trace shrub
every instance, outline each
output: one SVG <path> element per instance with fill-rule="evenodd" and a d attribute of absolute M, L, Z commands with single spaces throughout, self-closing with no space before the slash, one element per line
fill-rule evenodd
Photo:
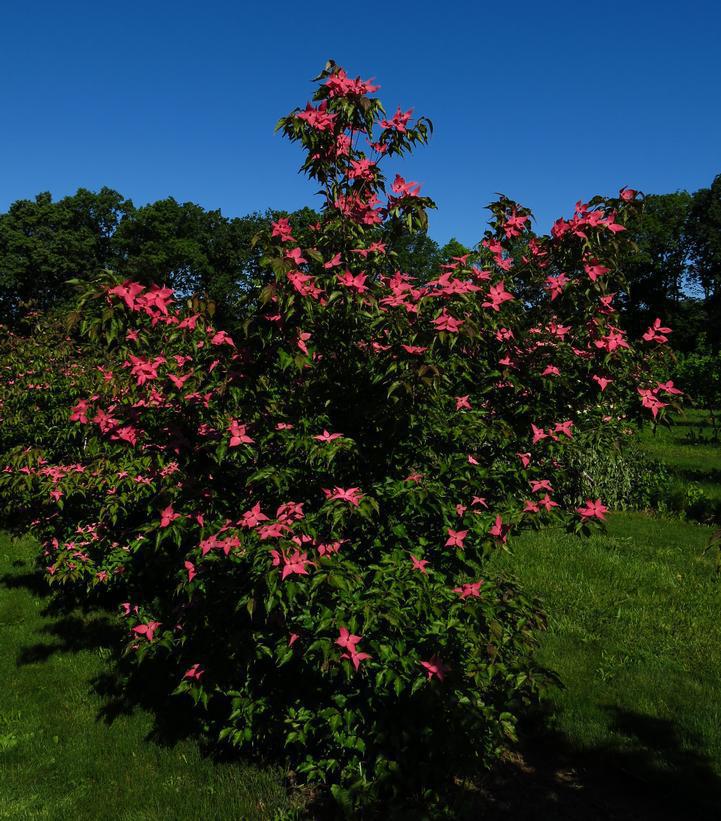
<path fill-rule="evenodd" d="M 567 482 L 559 488 L 558 499 L 566 506 L 576 506 L 589 497 L 601 497 L 608 506 L 614 509 L 657 509 L 665 506 L 671 487 L 671 476 L 666 466 L 644 453 L 635 440 L 635 430 L 631 428 L 600 427 L 596 429 L 579 433 L 575 438 L 574 447 L 566 449 Z"/>
<path fill-rule="evenodd" d="M 104 351 L 103 371 L 86 370 L 87 393 L 73 405 L 70 419 L 84 434 L 81 463 L 47 465 L 39 448 L 13 454 L 2 480 L 6 488 L 32 503 L 51 583 L 116 597 L 128 626 L 127 657 L 142 670 L 146 660 L 159 659 L 176 670 L 178 694 L 187 693 L 206 711 L 208 727 L 229 744 L 262 754 L 282 754 L 306 780 L 330 784 L 337 800 L 349 807 L 392 789 L 414 790 L 493 759 L 504 738 L 513 737 L 517 717 L 547 679 L 531 658 L 543 614 L 515 585 L 486 574 L 486 558 L 518 529 L 561 520 L 581 531 L 602 520 L 607 506 L 593 496 L 566 513 L 553 498 L 554 488 L 579 486 L 575 440 L 626 425 L 643 407 L 663 418 L 677 390 L 662 379 L 668 330 L 657 320 L 636 347 L 619 327 L 613 299 L 625 218 L 636 205 L 635 191 L 578 205 L 572 219 L 557 221 L 547 238 L 532 233 L 530 211 L 503 197 L 491 206 L 491 226 L 476 252 L 451 258 L 434 279 L 421 285 L 396 267 L 390 240 L 423 226 L 432 201 L 398 174 L 387 187 L 379 165 L 427 141 L 432 125 L 405 110 L 387 117 L 370 85 L 328 64 L 312 103 L 279 121 L 279 129 L 306 150 L 305 171 L 320 184 L 325 201 L 320 221 L 303 236 L 284 218 L 258 239 L 266 278 L 248 298 L 242 333 L 232 338 L 200 311 L 174 307 L 170 289 L 109 280 L 93 283 L 78 303 L 88 340 Z"/>

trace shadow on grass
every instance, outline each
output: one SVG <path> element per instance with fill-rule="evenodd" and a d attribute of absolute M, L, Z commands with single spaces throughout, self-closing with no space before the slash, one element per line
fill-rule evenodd
<path fill-rule="evenodd" d="M 701 753 L 701 740 L 681 736 L 679 727 L 673 722 L 611 706 L 606 709 L 619 742 L 585 749 L 550 727 L 553 717 L 540 711 L 526 720 L 518 746 L 508 751 L 491 773 L 460 779 L 443 793 L 444 818 L 505 821 L 651 821 L 693 818 L 702 821 L 717 818 L 721 800 L 721 781 L 708 758 Z M 18 666 L 45 663 L 54 654 L 106 650 L 105 669 L 88 681 L 89 691 L 100 699 L 97 720 L 111 724 L 120 717 L 142 710 L 151 716 L 152 727 L 145 740 L 168 747 L 190 737 L 200 742 L 202 754 L 229 759 L 228 754 L 206 747 L 190 699 L 169 696 L 177 681 L 177 672 L 154 660 L 132 670 L 119 652 L 124 631 L 105 613 L 89 615 L 64 612 L 69 604 L 48 606 L 42 612 L 46 622 L 38 633 L 52 639 L 21 648 L 16 660 Z M 0 578 L 0 586 L 10 589 L 25 589 L 33 596 L 49 597 L 49 591 L 41 576 L 19 569 Z M 367 818 L 409 818 L 434 817 L 405 793 L 402 805 L 388 803 Z M 308 817 L 321 819 L 338 817 L 326 794 L 316 793 L 307 809 Z"/>
<path fill-rule="evenodd" d="M 43 627 L 40 633 L 55 638 L 54 642 L 41 642 L 22 648 L 16 661 L 18 667 L 47 661 L 51 656 L 61 653 L 75 653 L 103 648 L 111 648 L 117 644 L 122 632 L 105 615 L 92 618 L 71 615 L 58 618 Z"/>
<path fill-rule="evenodd" d="M 697 751 L 701 745 L 700 739 L 682 739 L 674 722 L 615 707 L 607 707 L 610 726 L 626 743 L 582 748 L 562 734 L 551 730 L 536 717 L 525 729 L 519 744 L 493 772 L 479 782 L 475 797 L 470 787 L 457 796 L 458 806 L 454 817 L 500 820 L 543 821 L 547 819 L 597 821 L 612 819 L 619 821 L 668 821 L 692 818 L 702 821 L 717 818 L 721 800 L 721 780 L 714 771 L 711 760 Z"/>
<path fill-rule="evenodd" d="M 695 468 L 684 466 L 672 466 L 670 469 L 672 473 L 686 482 L 705 482 L 721 484 L 721 469 L 715 468 Z"/>
<path fill-rule="evenodd" d="M 26 571 L 27 563 L 20 561 L 14 561 L 13 566 L 20 568 L 25 572 L 7 573 L 0 577 L 0 586 L 10 590 L 15 589 L 24 589 L 31 593 L 36 597 L 45 598 L 49 596 L 49 588 L 46 580 L 40 572 Z"/>

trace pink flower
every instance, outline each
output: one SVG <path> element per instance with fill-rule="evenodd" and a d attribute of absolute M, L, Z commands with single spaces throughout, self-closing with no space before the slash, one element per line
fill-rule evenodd
<path fill-rule="evenodd" d="M 521 232 L 524 228 L 524 224 L 528 221 L 529 217 L 525 215 L 517 215 L 515 209 L 513 209 L 512 214 L 508 217 L 503 225 L 506 238 L 510 238 L 520 236 Z"/>
<path fill-rule="evenodd" d="M 595 502 L 590 499 L 587 499 L 585 507 L 576 509 L 584 521 L 590 518 L 596 518 L 600 520 L 605 520 L 605 513 L 609 510 L 598 498 Z"/>
<path fill-rule="evenodd" d="M 504 524 L 500 515 L 497 515 L 494 523 L 489 530 L 489 534 L 495 538 L 499 539 L 504 544 L 507 540 L 507 535 L 510 530 L 510 525 Z"/>
<path fill-rule="evenodd" d="M 346 627 L 339 627 L 339 637 L 335 642 L 336 644 L 345 649 L 353 651 L 358 643 L 362 640 L 362 636 L 352 635 Z"/>
<path fill-rule="evenodd" d="M 625 226 L 622 225 L 615 222 L 615 212 L 612 212 L 606 219 L 606 220 L 602 222 L 608 230 L 615 234 L 626 230 Z"/>
<path fill-rule="evenodd" d="M 275 539 L 282 538 L 286 532 L 291 529 L 287 524 L 280 522 L 259 526 L 257 530 L 258 535 L 261 540 Z"/>
<path fill-rule="evenodd" d="M 569 438 L 573 438 L 573 433 L 572 435 L 571 429 L 573 426 L 573 422 L 570 420 L 558 423 L 556 423 L 554 427 L 554 433 L 562 434 Z"/>
<path fill-rule="evenodd" d="M 604 391 L 607 386 L 614 381 L 608 378 L 596 375 L 593 375 L 592 379 L 597 382 L 599 386 L 601 391 Z"/>
<path fill-rule="evenodd" d="M 318 566 L 307 558 L 307 553 L 296 549 L 289 555 L 284 551 L 271 550 L 270 552 L 273 559 L 273 566 L 278 566 L 283 565 L 280 579 L 285 580 L 290 574 L 308 575 L 307 565 Z"/>
<path fill-rule="evenodd" d="M 668 394 L 675 395 L 683 395 L 683 391 L 675 387 L 673 382 L 674 381 L 670 380 L 664 383 L 659 382 L 657 386 L 656 390 L 662 390 Z"/>
<path fill-rule="evenodd" d="M 149 642 L 153 641 L 154 634 L 158 627 L 160 626 L 161 622 L 155 621 L 151 621 L 147 623 L 135 626 L 132 631 L 138 635 L 144 635 Z"/>
<path fill-rule="evenodd" d="M 460 396 L 455 398 L 456 410 L 466 409 L 471 410 L 471 405 L 469 399 L 469 394 L 464 396 Z"/>
<path fill-rule="evenodd" d="M 449 528 L 447 530 L 449 537 L 444 545 L 446 546 L 463 548 L 464 546 L 463 541 L 467 535 L 468 531 L 466 530 L 456 531 Z"/>
<path fill-rule="evenodd" d="M 489 291 L 488 300 L 481 305 L 485 308 L 491 308 L 497 312 L 500 310 L 500 306 L 506 301 L 513 299 L 513 295 L 506 291 L 504 281 L 502 280 L 491 286 Z"/>
<path fill-rule="evenodd" d="M 281 242 L 293 241 L 292 230 L 289 220 L 286 218 L 280 218 L 279 220 L 271 224 L 272 229 L 271 236 L 280 238 Z"/>
<path fill-rule="evenodd" d="M 308 357 L 309 353 L 306 343 L 311 339 L 311 334 L 308 332 L 304 332 L 300 331 L 298 339 L 296 343 L 298 348 Z"/>
<path fill-rule="evenodd" d="M 347 173 L 348 179 L 358 179 L 368 182 L 372 182 L 375 178 L 376 161 L 365 158 L 361 158 L 357 160 L 351 160 L 350 167 Z"/>
<path fill-rule="evenodd" d="M 414 197 L 418 196 L 420 189 L 420 185 L 416 182 L 407 182 L 397 173 L 394 181 L 391 186 L 391 189 L 394 194 L 400 195 L 400 197 Z"/>
<path fill-rule="evenodd" d="M 369 287 L 364 284 L 367 278 L 366 274 L 360 273 L 354 276 L 350 271 L 345 271 L 344 273 L 335 276 L 339 283 L 359 293 L 363 293 L 367 291 Z"/>
<path fill-rule="evenodd" d="M 255 441 L 247 435 L 246 429 L 246 425 L 240 423 L 234 419 L 231 421 L 228 429 L 231 435 L 229 443 L 229 447 L 235 447 L 241 444 L 251 444 Z"/>
<path fill-rule="evenodd" d="M 189 561 L 185 561 L 184 566 L 187 571 L 188 577 L 188 582 L 192 582 L 193 578 L 197 575 L 197 572 L 194 564 Z"/>
<path fill-rule="evenodd" d="M 530 480 L 529 484 L 531 488 L 531 492 L 537 492 L 542 490 L 552 492 L 553 489 L 549 480 L 543 479 L 545 480 Z"/>
<path fill-rule="evenodd" d="M 538 502 L 538 506 L 544 507 L 547 512 L 551 510 L 554 507 L 559 507 L 558 503 L 552 501 L 548 493 L 546 493 Z"/>
<path fill-rule="evenodd" d="M 548 437 L 543 428 L 539 428 L 532 423 L 531 426 L 533 435 L 532 444 L 535 444 L 544 439 Z"/>
<path fill-rule="evenodd" d="M 161 511 L 161 516 L 160 527 L 163 528 L 168 527 L 172 522 L 178 518 L 180 518 L 181 514 L 174 512 L 172 505 L 169 505 L 168 507 Z"/>
<path fill-rule="evenodd" d="M 566 286 L 570 281 L 564 273 L 561 273 L 555 276 L 549 275 L 545 282 L 544 287 L 549 293 L 551 297 L 551 301 L 555 300 L 560 294 L 562 294 Z"/>
<path fill-rule="evenodd" d="M 195 663 L 184 673 L 183 678 L 192 679 L 190 680 L 200 681 L 200 680 L 204 674 L 204 671 L 201 667 L 199 663 Z"/>
<path fill-rule="evenodd" d="M 596 260 L 592 260 L 584 263 L 584 269 L 591 281 L 595 282 L 599 277 L 609 273 L 610 269 L 600 264 Z"/>
<path fill-rule="evenodd" d="M 371 80 L 362 81 L 359 76 L 355 79 L 351 79 L 341 67 L 323 83 L 329 90 L 329 97 L 356 95 L 364 95 L 378 90 L 380 86 L 371 84 Z"/>
<path fill-rule="evenodd" d="M 671 329 L 667 327 L 663 327 L 659 318 L 658 317 L 643 335 L 643 340 L 649 342 L 654 341 L 662 344 L 668 342 L 668 338 L 665 334 L 672 333 Z"/>
<path fill-rule="evenodd" d="M 654 418 L 658 417 L 658 411 L 669 404 L 661 401 L 656 394 L 658 388 L 654 390 L 637 388 L 638 392 L 641 397 L 642 406 L 650 409 Z"/>
<path fill-rule="evenodd" d="M 446 666 L 436 653 L 427 661 L 422 661 L 420 662 L 427 672 L 428 679 L 436 677 L 442 682 L 446 674 L 450 671 L 450 667 Z"/>
<path fill-rule="evenodd" d="M 339 552 L 344 542 L 348 540 L 338 540 L 332 543 L 322 544 L 324 543 L 318 545 L 318 552 L 320 556 L 331 555 Z"/>
<path fill-rule="evenodd" d="M 453 591 L 459 594 L 461 600 L 471 597 L 480 597 L 480 588 L 484 582 L 482 579 L 473 583 L 466 583 L 459 587 L 453 589 Z"/>
<path fill-rule="evenodd" d="M 233 340 L 226 332 L 221 330 L 216 332 L 211 339 L 211 344 L 217 346 L 224 344 L 232 347 L 236 347 Z"/>
<path fill-rule="evenodd" d="M 411 554 L 410 555 L 414 570 L 418 570 L 424 574 L 427 574 L 426 567 L 430 560 L 418 559 L 415 555 Z"/>
<path fill-rule="evenodd" d="M 178 390 L 182 389 L 186 381 L 191 378 L 192 374 L 188 374 L 183 376 L 178 376 L 174 374 L 168 374 L 169 379 Z"/>
<path fill-rule="evenodd" d="M 308 102 L 305 110 L 296 114 L 297 118 L 303 120 L 311 127 L 319 131 L 332 131 L 336 115 L 327 111 L 327 101 L 324 99 L 316 109 Z"/>
<path fill-rule="evenodd" d="M 341 254 L 337 252 L 329 261 L 325 262 L 323 267 L 328 270 L 338 266 L 342 264 L 341 259 Z"/>
<path fill-rule="evenodd" d="M 406 126 L 411 117 L 413 109 L 409 109 L 406 113 L 402 113 L 399 106 L 395 115 L 389 120 L 380 120 L 380 127 L 383 129 L 393 129 L 401 133 L 405 133 L 407 130 Z"/>
<path fill-rule="evenodd" d="M 341 655 L 341 659 L 349 659 L 353 664 L 357 671 L 361 661 L 371 658 L 369 654 L 361 652 L 357 649 L 357 645 L 363 637 L 350 634 L 346 627 L 339 627 L 340 636 L 334 643 L 349 651 Z"/>
<path fill-rule="evenodd" d="M 438 331 L 447 331 L 455 334 L 463 324 L 463 320 L 459 320 L 448 314 L 445 308 L 444 308 L 440 315 L 434 319 L 432 321 Z"/>
<path fill-rule="evenodd" d="M 332 491 L 325 489 L 323 491 L 329 501 L 334 500 L 346 501 L 354 506 L 358 507 L 363 496 L 359 488 L 355 487 L 344 489 L 336 486 Z"/>
<path fill-rule="evenodd" d="M 263 521 L 268 521 L 269 517 L 262 513 L 259 501 L 249 510 L 244 513 L 242 518 L 238 523 L 243 527 L 250 528 L 254 528 Z"/>
<path fill-rule="evenodd" d="M 285 258 L 291 260 L 296 267 L 303 263 L 306 263 L 307 261 L 302 255 L 302 249 L 299 247 L 295 247 L 297 248 L 287 249 L 284 254 Z"/>
<path fill-rule="evenodd" d="M 330 433 L 324 429 L 322 434 L 316 435 L 312 438 L 320 442 L 329 442 L 343 437 L 342 433 Z"/>

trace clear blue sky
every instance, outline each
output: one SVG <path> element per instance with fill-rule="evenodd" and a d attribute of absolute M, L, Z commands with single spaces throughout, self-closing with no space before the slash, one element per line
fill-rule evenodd
<path fill-rule="evenodd" d="M 721 4 L 716 0 L 553 2 L 452 2 L 249 2 L 134 0 L 120 3 L 3 0 L 0 11 L 0 211 L 16 200 L 47 189 L 57 198 L 83 187 L 111 186 L 138 204 L 172 195 L 233 216 L 271 207 L 291 210 L 314 202 L 314 187 L 297 173 L 300 151 L 272 132 L 278 117 L 310 98 L 311 80 L 330 56 L 354 74 L 377 77 L 386 108 L 411 107 L 434 120 L 435 132 L 430 145 L 388 171 L 419 181 L 440 207 L 431 219 L 431 234 L 442 243 L 452 235 L 471 245 L 479 239 L 485 220 L 483 208 L 499 190 L 533 208 L 544 230 L 558 214 L 568 214 L 576 200 L 629 185 L 651 193 L 706 187 L 721 170 Z"/>

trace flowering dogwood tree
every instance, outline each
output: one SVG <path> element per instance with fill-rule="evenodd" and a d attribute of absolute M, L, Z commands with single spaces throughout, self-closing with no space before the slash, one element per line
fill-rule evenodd
<path fill-rule="evenodd" d="M 547 679 L 531 658 L 543 616 L 513 583 L 487 574 L 487 557 L 523 528 L 559 522 L 581 531 L 602 522 L 608 509 L 601 498 L 575 498 L 568 454 L 589 436 L 608 436 L 642 411 L 663 418 L 679 391 L 664 376 L 664 347 L 669 331 L 659 319 L 638 342 L 627 339 L 614 306 L 625 220 L 642 198 L 633 191 L 577 203 L 572 218 L 557 220 L 549 237 L 533 233 L 531 211 L 503 197 L 491 205 L 491 225 L 474 253 L 449 259 L 429 282 L 396 267 L 393 239 L 424 226 L 431 201 L 394 164 L 431 135 L 431 122 L 401 107 L 390 117 L 374 94 L 378 87 L 330 63 L 319 77 L 313 101 L 280 120 L 278 128 L 305 151 L 304 171 L 320 184 L 324 201 L 320 222 L 302 235 L 289 219 L 279 219 L 260 242 L 267 281 L 249 297 L 243 333 L 230 337 L 203 311 L 175 303 L 170 289 L 108 279 L 89 288 L 80 301 L 86 335 L 105 351 L 104 366 L 86 373 L 86 393 L 67 410 L 71 425 L 83 430 L 83 458 L 72 464 L 48 464 L 40 448 L 17 450 L 1 475 L 5 490 L 31 500 L 51 582 L 114 597 L 127 624 L 127 655 L 141 670 L 148 657 L 163 658 L 176 672 L 177 692 L 190 694 L 221 739 L 241 748 L 284 755 L 307 780 L 330 783 L 338 799 L 355 801 L 400 784 L 422 784 L 493 756 L 504 736 L 512 737 L 519 710 Z"/>

